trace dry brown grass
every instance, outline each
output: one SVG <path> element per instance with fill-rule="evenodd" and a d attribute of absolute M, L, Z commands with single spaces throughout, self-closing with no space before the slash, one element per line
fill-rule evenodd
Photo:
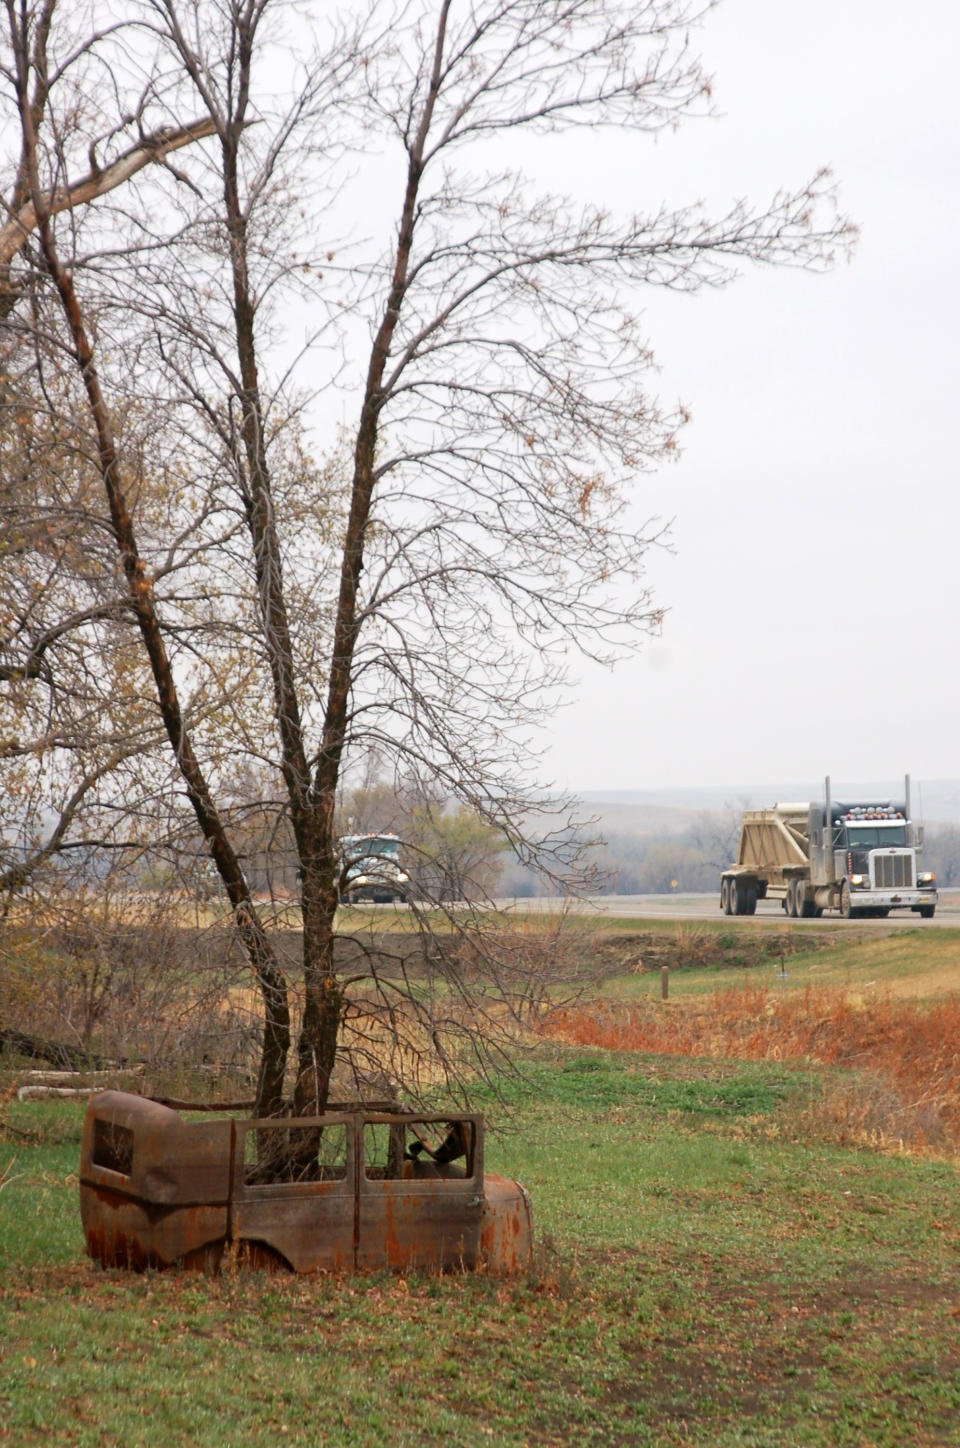
<path fill-rule="evenodd" d="M 589 1005 L 554 1011 L 544 1023 L 545 1033 L 570 1043 L 610 1049 L 755 1060 L 800 1061 L 857 1072 L 857 1084 L 834 1075 L 824 1110 L 837 1119 L 857 1116 L 860 1124 L 915 1144 L 960 1145 L 960 996 L 955 995 L 924 1004 L 885 993 L 865 1001 L 849 990 L 811 987 L 788 994 L 762 987 L 717 990 L 713 995 L 675 1003 L 597 1001 Z"/>

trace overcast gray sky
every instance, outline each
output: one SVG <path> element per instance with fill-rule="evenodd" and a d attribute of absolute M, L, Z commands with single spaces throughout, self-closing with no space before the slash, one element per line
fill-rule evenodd
<path fill-rule="evenodd" d="M 659 140 L 585 137 L 571 147 L 569 173 L 625 211 L 705 196 L 720 205 L 742 194 L 760 202 L 779 185 L 797 185 L 823 163 L 835 169 L 843 208 L 863 228 L 855 258 L 826 277 L 779 271 L 748 274 L 720 295 L 650 297 L 646 316 L 664 398 L 686 401 L 693 415 L 679 463 L 639 483 L 637 515 L 673 518 L 673 553 L 650 556 L 650 579 L 668 612 L 662 637 L 612 673 L 578 666 L 580 695 L 549 727 L 547 766 L 557 782 L 575 789 L 633 789 L 821 777 L 930 779 L 960 777 L 958 636 L 960 632 L 956 419 L 960 209 L 956 62 L 960 47 L 960 7 L 948 0 L 928 0 L 911 8 L 879 0 L 727 0 L 694 40 L 716 82 L 718 117 Z"/>

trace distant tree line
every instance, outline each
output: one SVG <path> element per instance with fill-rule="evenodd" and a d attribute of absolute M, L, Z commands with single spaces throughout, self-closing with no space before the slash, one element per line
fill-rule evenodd
<path fill-rule="evenodd" d="M 589 851 L 588 859 L 595 873 L 589 892 L 604 895 L 667 894 L 674 892 L 718 892 L 720 871 L 735 859 L 740 816 L 737 810 L 721 813 L 701 814 L 687 830 L 674 834 L 611 832 Z M 935 824 L 926 826 L 924 838 L 923 868 L 933 870 L 941 888 L 960 887 L 960 825 Z M 499 888 L 504 896 L 528 897 L 542 893 L 534 874 L 511 862 L 503 863 Z"/>
<path fill-rule="evenodd" d="M 960 825 L 928 825 L 925 830 L 924 847 L 924 868 L 935 871 L 939 885 L 946 888 L 960 886 Z"/>

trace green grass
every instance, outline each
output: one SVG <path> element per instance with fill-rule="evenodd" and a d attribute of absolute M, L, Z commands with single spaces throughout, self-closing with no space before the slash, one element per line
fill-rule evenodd
<path fill-rule="evenodd" d="M 803 1109 L 819 1079 L 806 1070 L 555 1049 L 532 1065 L 529 1089 L 510 1088 L 509 1131 L 487 1135 L 487 1168 L 520 1177 L 532 1193 L 539 1243 L 535 1270 L 515 1282 L 490 1277 L 314 1279 L 237 1275 L 208 1280 L 170 1273 L 139 1276 L 94 1270 L 83 1257 L 75 1188 L 81 1111 L 70 1104 L 10 1104 L 0 1170 L 12 1163 L 0 1202 L 0 1441 L 19 1445 L 343 1445 L 603 1445 L 644 1448 L 902 1447 L 960 1444 L 960 1383 L 957 1179 L 952 1162 L 841 1149 L 804 1136 Z"/>

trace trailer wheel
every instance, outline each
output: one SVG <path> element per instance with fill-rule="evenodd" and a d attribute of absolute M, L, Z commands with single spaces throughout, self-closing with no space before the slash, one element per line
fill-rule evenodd
<path fill-rule="evenodd" d="M 731 914 L 742 915 L 754 914 L 756 910 L 757 896 L 755 884 L 749 880 L 733 878 L 730 882 L 730 893 Z"/>
<path fill-rule="evenodd" d="M 797 893 L 797 884 L 796 880 L 790 879 L 787 885 L 786 906 L 785 906 L 788 916 L 792 918 L 796 918 L 798 914 Z"/>
<path fill-rule="evenodd" d="M 727 915 L 732 914 L 730 895 L 730 880 L 724 877 L 721 882 L 720 899 L 720 904 L 722 912 Z"/>

